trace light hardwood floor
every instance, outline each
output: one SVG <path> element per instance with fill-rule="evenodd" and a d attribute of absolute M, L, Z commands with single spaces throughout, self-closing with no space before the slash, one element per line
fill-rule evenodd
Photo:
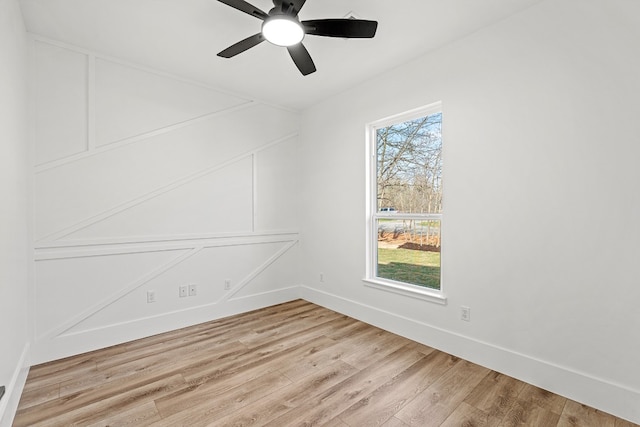
<path fill-rule="evenodd" d="M 490 370 L 301 300 L 291 302 L 171 332 L 33 367 L 29 374 L 14 426 L 276 426 L 302 426 L 321 425 L 337 427 L 384 426 L 574 426 L 621 427 L 635 425 Z"/>

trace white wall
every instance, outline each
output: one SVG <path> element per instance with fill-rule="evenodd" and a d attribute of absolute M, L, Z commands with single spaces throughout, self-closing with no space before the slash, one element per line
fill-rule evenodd
<path fill-rule="evenodd" d="M 23 368 L 27 363 L 29 336 L 28 302 L 29 262 L 30 255 L 29 236 L 29 147 L 27 133 L 27 43 L 20 10 L 16 0 L 0 0 L 0 341 L 0 384 L 7 387 L 6 394 L 0 402 L 0 425 L 10 425 L 24 382 L 26 372 Z"/>
<path fill-rule="evenodd" d="M 625 418 L 640 422 L 640 369 L 638 253 L 640 238 L 639 146 L 640 124 L 640 3 L 627 0 L 550 0 L 403 66 L 305 111 L 301 131 L 301 153 L 304 170 L 302 209 L 305 298 L 381 326 Z M 363 286 L 365 268 L 365 127 L 367 123 L 437 101 L 443 101 L 444 153 L 443 287 L 449 303 L 443 306 Z M 460 321 L 460 305 L 471 306 L 471 322 Z M 324 272 L 324 283 L 319 283 L 319 273 Z"/>
<path fill-rule="evenodd" d="M 34 36 L 33 46 L 35 163 L 34 175 L 35 293 L 35 338 L 33 359 L 37 363 L 297 298 L 298 274 L 298 114 L 127 63 Z M 197 284 L 197 296 L 179 297 L 179 285 Z M 155 291 L 156 302 L 147 303 L 147 291 Z M 225 289 L 225 280 L 230 280 L 230 289 Z"/>

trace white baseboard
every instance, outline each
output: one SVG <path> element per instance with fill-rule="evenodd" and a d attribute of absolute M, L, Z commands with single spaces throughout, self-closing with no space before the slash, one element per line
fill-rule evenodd
<path fill-rule="evenodd" d="M 9 427 L 12 425 L 26 381 L 30 365 L 29 360 L 30 346 L 28 342 L 24 348 L 13 375 L 10 383 L 6 385 L 5 395 L 0 402 L 0 427 Z"/>
<path fill-rule="evenodd" d="M 433 326 L 367 305 L 304 286 L 300 290 L 300 297 L 306 300 L 381 328 L 512 377 L 624 419 L 640 424 L 640 391 L 616 384 L 516 352 Z"/>

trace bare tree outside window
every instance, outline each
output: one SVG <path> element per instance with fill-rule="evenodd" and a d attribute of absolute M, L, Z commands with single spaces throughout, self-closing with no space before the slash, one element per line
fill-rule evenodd
<path fill-rule="evenodd" d="M 387 207 L 394 207 L 399 211 L 407 213 L 441 213 L 442 195 L 441 181 L 442 165 L 442 140 L 441 133 L 442 115 L 440 113 L 378 129 L 376 133 L 377 159 L 378 210 Z"/>

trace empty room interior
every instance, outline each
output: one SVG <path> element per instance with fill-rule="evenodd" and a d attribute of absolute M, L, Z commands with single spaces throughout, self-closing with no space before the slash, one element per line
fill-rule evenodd
<path fill-rule="evenodd" d="M 355 0 L 273 0 L 0 0 L 0 425 L 328 425 L 335 426 L 544 425 L 623 426 L 640 424 L 640 2 L 633 0 L 427 0 L 403 2 Z M 278 43 L 267 35 L 267 25 L 281 18 L 302 30 L 300 41 Z M 554 395 L 555 408 L 527 396 L 533 389 Z M 329 387 L 312 382 L 313 375 L 335 378 Z M 140 387 L 135 406 L 122 396 Z M 217 375 L 225 380 L 225 394 L 215 391 Z M 251 411 L 261 414 L 243 423 L 238 417 Z M 200 389 L 210 393 L 185 402 Z M 480 398 L 495 393 L 493 404 Z"/>

